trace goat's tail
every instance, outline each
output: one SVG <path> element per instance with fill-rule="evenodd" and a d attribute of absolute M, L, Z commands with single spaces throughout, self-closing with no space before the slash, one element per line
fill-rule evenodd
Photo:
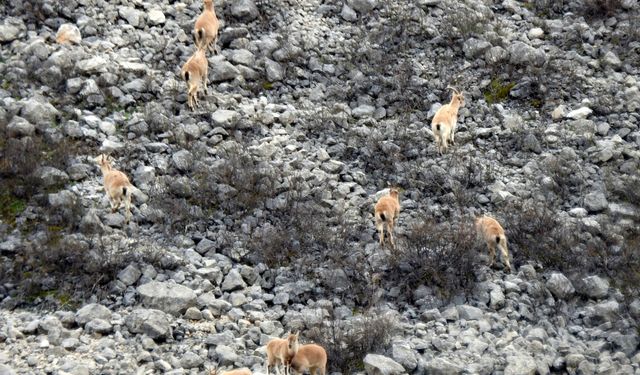
<path fill-rule="evenodd" d="M 379 215 L 380 219 L 384 222 L 386 222 L 386 218 L 384 212 L 380 212 Z"/>
<path fill-rule="evenodd" d="M 441 124 L 437 123 L 439 124 L 436 124 L 436 130 L 439 134 L 441 129 Z"/>
<path fill-rule="evenodd" d="M 203 39 L 204 35 L 205 28 L 201 28 L 196 31 L 196 33 L 197 37 L 196 42 Z"/>
<path fill-rule="evenodd" d="M 184 74 L 184 79 L 187 83 L 189 80 L 189 75 L 190 75 L 189 71 L 185 71 Z"/>

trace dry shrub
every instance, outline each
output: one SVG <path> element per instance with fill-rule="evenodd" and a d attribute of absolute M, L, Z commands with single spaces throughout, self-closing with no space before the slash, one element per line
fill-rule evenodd
<path fill-rule="evenodd" d="M 328 368 L 330 372 L 337 371 L 348 374 L 364 370 L 363 359 L 368 353 L 381 353 L 387 348 L 389 341 L 396 329 L 396 320 L 389 314 L 378 314 L 374 311 L 370 311 L 362 315 L 346 320 L 333 319 L 313 327 L 305 332 L 306 338 L 310 341 L 322 346 L 327 351 L 328 361 Z"/>
<path fill-rule="evenodd" d="M 135 241 L 124 240 L 119 241 L 103 236 L 95 236 L 89 239 L 64 232 L 60 227 L 49 226 L 42 233 L 38 242 L 26 244 L 13 259 L 9 268 L 4 270 L 0 283 L 8 282 L 17 283 L 19 293 L 14 296 L 14 305 L 35 303 L 37 298 L 45 295 L 68 296 L 68 298 L 58 298 L 57 307 L 74 307 L 72 303 L 70 306 L 61 306 L 71 302 L 79 302 L 96 293 L 101 299 L 109 294 L 110 283 L 117 278 L 118 272 L 133 263 L 153 265 L 162 269 L 174 269 L 181 264 L 180 260 L 158 248 Z"/>
<path fill-rule="evenodd" d="M 608 17 L 620 10 L 622 5 L 622 0 L 584 0 L 582 5 L 583 5 L 582 11 L 587 17 L 596 18 Z"/>
<path fill-rule="evenodd" d="M 526 260 L 532 260 L 542 265 L 546 268 L 564 270 L 567 264 L 575 264 L 572 253 L 578 240 L 575 234 L 575 228 L 560 218 L 552 207 L 545 202 L 531 203 L 519 203 L 514 202 L 503 205 L 501 215 L 509 246 L 516 265 Z"/>
<path fill-rule="evenodd" d="M 414 225 L 399 243 L 398 249 L 393 253 L 387 278 L 403 289 L 403 293 L 407 298 L 411 297 L 418 286 L 426 285 L 435 289 L 444 300 L 451 298 L 458 294 L 467 292 L 472 289 L 476 279 L 475 272 L 478 244 L 472 218 L 465 218 L 453 224 L 447 223 L 437 223 L 431 219 L 426 219 L 420 224 Z"/>

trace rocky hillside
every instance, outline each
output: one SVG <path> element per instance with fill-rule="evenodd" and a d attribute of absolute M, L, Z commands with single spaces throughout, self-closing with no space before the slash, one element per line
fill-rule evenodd
<path fill-rule="evenodd" d="M 265 343 L 299 329 L 302 343 L 318 342 L 327 349 L 330 374 L 639 374 L 640 270 L 640 87 L 640 8 L 634 0 L 463 0 L 218 0 L 214 6 L 220 19 L 219 54 L 209 56 L 209 92 L 193 112 L 187 105 L 186 87 L 178 72 L 194 50 L 191 28 L 202 7 L 201 1 L 91 0 L 1 0 L 0 15 L 0 374 L 208 374 L 211 369 L 245 367 L 264 374 Z M 111 213 L 94 158 L 101 153 L 110 154 L 136 187 L 132 222 L 126 224 L 123 210 Z M 484 213 L 494 215 L 506 229 L 514 272 L 488 267 L 487 249 L 476 237 L 472 217 Z M 390 184 L 402 188 L 396 250 L 378 245 L 372 206 Z M 444 155 L 437 154 L 430 119 L 450 97 L 449 84 L 463 91 L 466 103 L 459 114 L 455 145 Z M 55 41 L 59 29 L 68 30 L 68 44 Z"/>

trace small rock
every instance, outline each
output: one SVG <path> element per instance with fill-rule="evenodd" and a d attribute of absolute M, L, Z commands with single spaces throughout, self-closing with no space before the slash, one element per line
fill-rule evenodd
<path fill-rule="evenodd" d="M 170 316 L 159 310 L 147 309 L 136 309 L 125 318 L 125 323 L 129 331 L 133 333 L 142 333 L 153 339 L 165 338 L 171 336 L 171 320 Z"/>
<path fill-rule="evenodd" d="M 599 212 L 605 210 L 608 206 L 608 202 L 605 195 L 603 191 L 598 190 L 589 193 L 584 197 L 584 202 L 586 209 L 590 212 Z"/>
<path fill-rule="evenodd" d="M 387 375 L 402 374 L 406 372 L 402 365 L 396 362 L 392 359 L 382 355 L 374 354 L 367 354 L 364 359 L 364 363 L 365 371 L 368 375 Z"/>
<path fill-rule="evenodd" d="M 106 307 L 99 304 L 94 303 L 86 305 L 76 312 L 76 316 L 75 319 L 78 325 L 82 326 L 92 320 L 97 319 L 110 320 L 113 312 Z"/>
<path fill-rule="evenodd" d="M 68 23 L 60 25 L 56 34 L 56 41 L 61 44 L 68 43 L 80 44 L 82 40 L 81 32 L 77 26 L 73 24 Z"/>
<path fill-rule="evenodd" d="M 132 264 L 131 264 L 118 273 L 117 278 L 121 281 L 128 286 L 132 285 L 141 277 L 142 273 L 138 267 Z"/>
<path fill-rule="evenodd" d="M 151 9 L 148 14 L 149 24 L 153 26 L 158 25 L 164 24 L 166 20 L 165 17 L 164 13 L 159 9 Z"/>
<path fill-rule="evenodd" d="M 581 293 L 586 296 L 592 298 L 603 298 L 608 295 L 609 287 L 609 281 L 598 276 L 589 276 L 582 279 L 581 282 L 582 282 Z"/>
<path fill-rule="evenodd" d="M 553 273 L 546 282 L 546 286 L 549 290 L 555 297 L 560 299 L 564 299 L 571 296 L 575 291 L 575 290 L 570 280 L 560 273 Z"/>
<path fill-rule="evenodd" d="M 153 281 L 146 284 L 141 285 L 136 289 L 140 295 L 142 304 L 145 306 L 156 309 L 175 315 L 181 314 L 190 307 L 196 305 L 196 293 L 191 289 L 182 285 L 164 282 Z"/>
<path fill-rule="evenodd" d="M 243 19 L 249 21 L 256 19 L 259 15 L 259 11 L 254 1 L 255 0 L 235 0 L 231 8 L 231 14 L 235 17 Z"/>
<path fill-rule="evenodd" d="M 211 116 L 213 122 L 216 126 L 229 127 L 236 124 L 240 117 L 239 113 L 235 111 L 222 109 L 217 109 Z"/>
<path fill-rule="evenodd" d="M 575 110 L 568 112 L 565 116 L 566 118 L 573 119 L 585 119 L 594 111 L 587 107 L 582 107 Z"/>
<path fill-rule="evenodd" d="M 236 290 L 243 289 L 247 287 L 247 286 L 241 275 L 237 269 L 232 269 L 225 277 L 221 287 L 222 291 L 229 292 Z"/>

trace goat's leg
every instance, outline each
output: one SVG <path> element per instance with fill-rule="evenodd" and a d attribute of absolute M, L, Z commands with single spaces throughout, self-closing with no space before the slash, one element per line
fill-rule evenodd
<path fill-rule="evenodd" d="M 495 262 L 496 251 L 495 248 L 495 244 L 491 242 L 489 242 L 487 243 L 490 257 L 490 263 L 489 267 L 493 267 Z"/>

